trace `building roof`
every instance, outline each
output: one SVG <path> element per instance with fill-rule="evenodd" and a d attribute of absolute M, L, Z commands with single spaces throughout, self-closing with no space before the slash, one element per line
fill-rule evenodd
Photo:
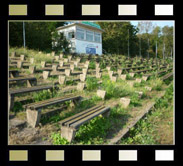
<path fill-rule="evenodd" d="M 82 22 L 76 22 L 63 26 L 56 28 L 58 30 L 67 28 L 72 26 L 77 25 L 87 28 L 96 30 L 101 32 L 105 32 L 103 31 L 105 30 L 101 29 L 100 25 L 97 24 L 92 22 L 84 21 L 80 21 Z"/>

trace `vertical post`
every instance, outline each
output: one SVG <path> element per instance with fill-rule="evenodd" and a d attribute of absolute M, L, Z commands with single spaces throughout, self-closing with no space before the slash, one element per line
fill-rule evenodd
<path fill-rule="evenodd" d="M 156 42 L 156 66 L 157 64 L 157 40 Z"/>
<path fill-rule="evenodd" d="M 171 57 L 173 60 L 173 52 L 171 47 Z"/>
<path fill-rule="evenodd" d="M 150 48 L 149 43 L 149 37 L 148 40 L 148 61 L 149 59 L 149 48 L 150 50 L 149 46 Z"/>
<path fill-rule="evenodd" d="M 25 24 L 23 20 L 23 43 L 25 49 Z"/>
<path fill-rule="evenodd" d="M 165 55 L 166 51 L 166 45 L 164 43 L 164 59 L 166 59 L 166 53 Z"/>
<path fill-rule="evenodd" d="M 165 58 L 165 44 L 163 44 L 163 61 Z"/>
<path fill-rule="evenodd" d="M 139 55 L 141 59 L 141 38 L 139 38 Z"/>
<path fill-rule="evenodd" d="M 129 54 L 130 54 L 129 51 L 129 28 L 128 30 L 128 60 L 130 55 Z"/>

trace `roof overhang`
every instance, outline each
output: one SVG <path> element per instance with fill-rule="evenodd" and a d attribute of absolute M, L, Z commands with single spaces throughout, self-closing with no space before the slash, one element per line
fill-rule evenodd
<path fill-rule="evenodd" d="M 56 28 L 56 30 L 66 29 L 66 28 L 78 25 L 79 26 L 86 28 L 91 29 L 102 32 L 106 32 L 104 30 L 97 28 L 86 24 L 75 22 L 77 23 L 74 23 L 67 25 Z"/>

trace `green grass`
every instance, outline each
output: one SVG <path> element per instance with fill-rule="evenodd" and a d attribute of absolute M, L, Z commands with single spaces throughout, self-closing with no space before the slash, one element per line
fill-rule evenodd
<path fill-rule="evenodd" d="M 157 100 L 153 110 L 144 118 L 137 122 L 136 126 L 130 129 L 130 130 L 127 136 L 127 137 L 121 139 L 121 144 L 142 144 L 147 145 L 158 144 L 162 144 L 161 140 L 162 140 L 163 135 L 162 137 L 161 133 L 164 132 L 163 136 L 167 133 L 170 133 L 165 140 L 171 144 L 172 142 L 167 139 L 173 140 L 173 121 L 168 121 L 167 123 L 167 118 L 173 117 L 173 85 L 172 83 L 168 89 L 167 89 L 165 94 L 164 97 Z M 166 127 L 162 129 L 163 131 L 158 131 L 162 128 L 162 124 L 166 124 Z M 168 128 L 167 125 L 169 126 Z"/>
<path fill-rule="evenodd" d="M 32 95 L 34 102 L 42 101 L 45 100 L 55 97 L 59 95 L 56 91 L 57 90 L 53 90 L 52 92 L 49 90 L 44 90 L 40 92 L 34 92 Z"/>
<path fill-rule="evenodd" d="M 86 82 L 86 84 L 87 90 L 92 91 L 96 89 L 97 89 L 98 85 L 97 81 L 98 83 L 98 80 L 94 77 L 87 77 Z"/>
<path fill-rule="evenodd" d="M 134 93 L 130 98 L 131 99 L 130 104 L 130 105 L 135 107 L 140 106 L 141 106 L 139 95 L 136 93 Z"/>
<path fill-rule="evenodd" d="M 96 67 L 96 63 L 93 61 L 92 60 L 89 64 L 89 69 L 95 69 Z"/>
<path fill-rule="evenodd" d="M 12 109 L 13 110 L 11 111 L 16 113 L 24 110 L 23 107 L 22 103 L 20 102 L 14 102 L 14 105 Z"/>

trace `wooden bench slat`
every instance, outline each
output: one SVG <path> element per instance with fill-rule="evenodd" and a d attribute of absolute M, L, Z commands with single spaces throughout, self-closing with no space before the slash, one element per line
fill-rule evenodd
<path fill-rule="evenodd" d="M 64 98 L 65 97 L 64 96 L 60 96 L 60 97 L 51 98 L 46 100 L 40 101 L 33 103 L 28 104 L 23 107 L 28 108 L 32 107 L 30 106 L 41 104 L 47 102 L 47 103 L 53 101 L 53 100 L 56 101 L 56 100 Z M 67 96 L 67 98 L 71 96 L 72 95 L 69 95 L 65 96 L 66 98 Z"/>
<path fill-rule="evenodd" d="M 101 109 L 105 107 L 101 105 L 101 106 L 92 107 L 92 108 L 82 112 L 83 113 L 77 114 L 75 115 L 77 116 L 72 117 L 61 125 L 68 126 L 69 128 L 70 125 L 88 116 Z"/>
<path fill-rule="evenodd" d="M 63 97 L 59 99 L 51 98 L 53 99 L 48 101 L 46 100 L 42 103 L 38 103 L 31 105 L 27 106 L 27 108 L 29 108 L 33 110 L 45 107 L 51 105 L 64 102 L 67 101 L 79 98 L 81 96 L 72 96 L 74 97 L 63 98 Z"/>
<path fill-rule="evenodd" d="M 9 78 L 9 82 L 13 81 L 17 81 L 30 80 L 38 80 L 34 77 L 26 78 L 24 77 L 20 78 L 22 77 L 18 77 L 14 78 Z"/>
<path fill-rule="evenodd" d="M 9 90 L 9 93 L 13 95 L 18 94 L 31 92 L 43 90 L 51 89 L 57 86 L 34 86 L 36 87 L 25 88 L 17 89 L 13 89 Z"/>
<path fill-rule="evenodd" d="M 70 127 L 77 129 L 77 128 L 86 122 L 101 114 L 102 114 L 108 110 L 110 110 L 110 107 L 106 107 L 106 108 L 101 109 L 103 110 L 98 111 L 93 114 L 92 114 L 81 120 L 77 122 L 70 125 Z"/>
<path fill-rule="evenodd" d="M 72 120 L 67 123 L 65 123 L 65 126 L 69 127 L 73 124 L 77 122 L 83 120 L 81 119 L 85 119 L 89 116 L 92 115 L 96 112 L 97 112 L 102 109 L 106 107 L 103 106 L 101 107 L 100 107 L 96 109 L 90 111 Z"/>
<path fill-rule="evenodd" d="M 88 112 L 94 110 L 92 109 L 96 109 L 102 106 L 103 105 L 99 105 L 92 107 L 86 110 L 76 114 L 77 115 L 74 115 L 65 119 L 60 122 L 61 125 L 66 125 L 64 124 L 71 120 L 73 120 L 73 119 L 78 117 Z"/>

